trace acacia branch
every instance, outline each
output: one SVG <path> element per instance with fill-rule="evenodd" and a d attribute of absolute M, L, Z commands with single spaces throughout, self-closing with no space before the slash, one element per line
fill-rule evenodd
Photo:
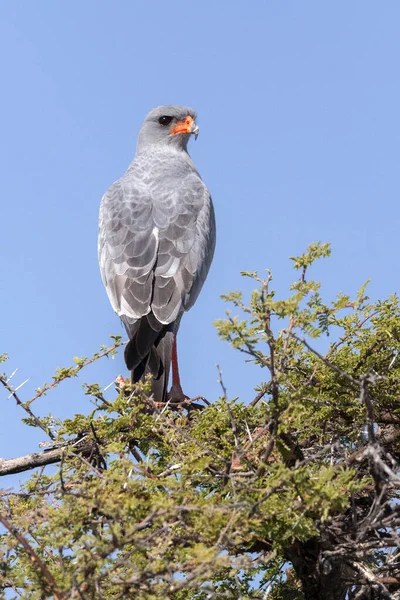
<path fill-rule="evenodd" d="M 101 458 L 103 466 L 106 462 L 101 453 L 101 446 L 105 444 L 105 440 L 100 439 L 92 427 L 93 438 L 90 438 L 81 436 L 57 447 L 15 458 L 6 459 L 0 458 L 0 476 L 9 475 L 31 470 L 40 467 L 60 462 L 68 453 L 76 455 L 80 458 L 91 457 L 95 455 Z M 185 401 L 181 403 L 171 403 L 170 409 L 179 412 L 184 408 L 189 414 L 192 409 L 203 410 L 203 406 L 190 400 Z M 152 410 L 160 416 L 161 412 L 153 401 L 149 400 Z M 198 397 L 193 400 L 198 398 L 209 404 L 209 403 L 204 397 Z M 129 431 L 129 428 L 125 428 L 120 431 Z"/>
<path fill-rule="evenodd" d="M 15 389 L 9 384 L 7 380 L 0 376 L 0 382 L 15 400 L 18 406 L 22 407 L 29 416 L 35 423 L 39 427 L 54 441 L 55 437 L 52 431 L 42 423 L 42 422 L 32 411 L 29 406 L 22 402 L 17 393 Z"/>
<path fill-rule="evenodd" d="M 40 570 L 48 585 L 52 593 L 57 600 L 63 600 L 64 596 L 58 589 L 56 582 L 53 576 L 50 572 L 47 567 L 26 539 L 11 522 L 10 523 L 4 514 L 0 513 L 0 521 L 2 524 L 10 533 L 20 543 L 31 559 L 33 563 L 35 563 Z"/>
<path fill-rule="evenodd" d="M 305 339 L 298 336 L 295 333 L 287 331 L 288 334 L 296 340 L 301 343 L 311 352 L 316 356 L 329 368 L 337 373 L 350 382 L 354 386 L 358 387 L 359 383 L 359 380 L 354 378 L 331 362 L 325 357 L 312 347 Z"/>
<path fill-rule="evenodd" d="M 15 458 L 7 459 L 0 459 L 0 476 L 10 475 L 34 469 L 40 467 L 60 462 L 63 456 L 70 451 L 71 453 L 86 457 L 93 455 L 96 451 L 98 446 L 97 442 L 91 439 L 79 440 L 79 446 L 66 447 L 64 446 Z"/>
<path fill-rule="evenodd" d="M 113 345 L 99 353 L 97 353 L 90 358 L 78 364 L 73 368 L 71 372 L 67 374 L 57 375 L 53 377 L 54 380 L 51 384 L 45 385 L 37 391 L 36 395 L 24 403 L 22 405 L 25 410 L 29 409 L 31 404 L 40 397 L 46 394 L 46 392 L 56 387 L 64 380 L 77 376 L 82 369 L 96 361 L 113 353 L 120 347 L 126 345 L 129 340 L 121 341 L 117 340 Z"/>

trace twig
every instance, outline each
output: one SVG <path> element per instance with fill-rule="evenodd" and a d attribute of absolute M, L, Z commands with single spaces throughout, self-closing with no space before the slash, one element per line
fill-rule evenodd
<path fill-rule="evenodd" d="M 355 561 L 353 561 L 348 565 L 363 575 L 368 583 L 378 591 L 382 598 L 387 598 L 388 600 L 392 600 L 392 597 L 385 585 L 382 583 L 377 581 L 377 579 L 372 570 L 366 565 Z"/>
<path fill-rule="evenodd" d="M 28 541 L 8 519 L 0 512 L 0 521 L 5 528 L 12 534 L 25 550 L 30 557 L 33 563 L 35 563 L 42 573 L 52 593 L 59 600 L 63 600 L 64 596 L 58 589 L 57 583 L 45 564 L 38 555 L 29 543 Z"/>
<path fill-rule="evenodd" d="M 360 402 L 365 405 L 366 411 L 366 420 L 367 426 L 368 440 L 370 444 L 376 444 L 376 439 L 374 427 L 374 409 L 373 404 L 368 392 L 369 384 L 374 385 L 380 377 L 375 374 L 370 372 L 366 374 L 361 376 L 359 381 L 360 389 Z"/>
<path fill-rule="evenodd" d="M 203 396 L 201 394 L 190 399 L 190 404 L 191 404 L 197 401 L 203 401 L 206 405 L 210 406 L 212 404 Z"/>
<path fill-rule="evenodd" d="M 39 418 L 33 413 L 28 404 L 22 402 L 18 395 L 13 387 L 9 385 L 8 381 L 7 381 L 2 377 L 0 377 L 0 383 L 6 388 L 9 393 L 10 391 L 10 397 L 12 396 L 16 402 L 18 406 L 22 407 L 29 416 L 35 423 L 39 427 L 53 440 L 55 439 L 55 436 L 51 430 L 43 424 Z"/>
<path fill-rule="evenodd" d="M 317 351 L 303 338 L 298 337 L 297 335 L 290 331 L 290 336 L 297 340 L 299 342 L 306 346 L 308 350 L 318 357 L 325 365 L 339 374 L 346 379 L 353 385 L 359 387 L 359 381 L 348 374 L 332 363 L 325 357 Z"/>
<path fill-rule="evenodd" d="M 228 399 L 227 390 L 223 381 L 222 374 L 222 372 L 219 364 L 216 365 L 218 372 L 218 379 L 217 381 L 220 385 L 222 389 L 223 394 L 223 398 L 227 400 Z"/>
<path fill-rule="evenodd" d="M 274 448 L 276 439 L 276 435 L 278 427 L 278 422 L 276 417 L 273 423 L 273 427 L 271 433 L 271 437 L 268 443 L 264 453 L 261 459 L 260 465 L 257 470 L 256 477 L 262 477 L 265 472 L 265 466 Z"/>
<path fill-rule="evenodd" d="M 73 375 L 68 375 L 60 377 L 56 377 L 52 384 L 46 385 L 38 391 L 36 395 L 23 404 L 27 408 L 37 399 L 45 394 L 49 390 L 54 388 L 62 382 L 63 380 L 77 375 L 82 369 L 91 364 L 99 359 L 104 357 L 115 351 L 118 348 L 127 344 L 128 340 L 123 342 L 119 342 L 108 348 L 104 351 L 95 355 L 89 359 L 73 368 Z"/>
<path fill-rule="evenodd" d="M 249 404 L 248 407 L 251 408 L 257 405 L 260 400 L 267 394 L 268 390 L 268 386 L 266 384 L 263 388 L 257 395 Z"/>

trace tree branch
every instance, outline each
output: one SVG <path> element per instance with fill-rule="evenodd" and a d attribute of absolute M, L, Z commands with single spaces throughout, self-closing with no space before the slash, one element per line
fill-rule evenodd
<path fill-rule="evenodd" d="M 10 385 L 7 380 L 0 376 L 0 382 L 15 400 L 18 406 L 22 407 L 29 416 L 35 423 L 39 427 L 52 439 L 54 440 L 55 437 L 52 431 L 42 423 L 42 422 L 32 411 L 29 406 L 22 402 L 12 385 Z"/>
<path fill-rule="evenodd" d="M 64 446 L 15 458 L 7 459 L 0 459 L 0 476 L 10 475 L 34 469 L 35 468 L 57 463 L 61 461 L 62 458 L 68 451 L 74 454 L 78 454 L 85 457 L 90 456 L 96 451 L 98 445 L 96 441 L 91 439 L 77 440 L 76 446 Z"/>
<path fill-rule="evenodd" d="M 61 600 L 64 598 L 63 594 L 59 591 L 55 580 L 45 564 L 38 555 L 26 539 L 11 522 L 10 523 L 4 514 L 0 513 L 0 523 L 15 537 L 30 557 L 33 563 L 35 563 L 41 572 L 48 585 L 51 592 L 57 600 Z"/>

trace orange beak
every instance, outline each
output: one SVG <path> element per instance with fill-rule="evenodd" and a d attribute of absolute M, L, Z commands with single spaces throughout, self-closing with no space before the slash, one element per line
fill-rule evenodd
<path fill-rule="evenodd" d="M 192 117 L 188 115 L 182 120 L 177 122 L 173 128 L 170 133 L 174 135 L 177 134 L 194 134 L 196 139 L 198 135 L 199 129 Z"/>

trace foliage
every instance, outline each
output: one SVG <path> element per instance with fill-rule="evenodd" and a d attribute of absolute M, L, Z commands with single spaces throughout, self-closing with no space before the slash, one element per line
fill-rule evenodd
<path fill-rule="evenodd" d="M 0 380 L 27 413 L 26 424 L 41 428 L 52 437 L 51 446 L 59 449 L 60 464 L 54 474 L 38 469 L 19 491 L 2 493 L 1 510 L 0 586 L 5 598 L 168 599 L 254 598 L 293 599 L 362 597 L 399 597 L 400 571 L 397 557 L 399 513 L 399 462 L 400 382 L 400 310 L 397 296 L 370 303 L 364 284 L 354 299 L 342 294 L 329 304 L 322 299 L 319 283 L 305 278 L 313 261 L 330 255 L 329 244 L 312 244 L 302 256 L 291 258 L 299 275 L 286 298 L 277 300 L 269 271 L 265 280 L 256 273 L 243 273 L 258 286 L 247 303 L 239 291 L 223 296 L 235 309 L 216 323 L 219 336 L 263 369 L 254 400 L 248 405 L 227 398 L 223 384 L 221 397 L 211 404 L 194 401 L 179 405 L 157 406 L 149 395 L 149 382 L 133 386 L 119 378 L 112 399 L 96 384 L 84 385 L 84 392 L 93 398 L 94 408 L 90 415 L 79 414 L 63 421 L 35 416 L 31 403 L 67 378 L 74 377 L 85 365 L 115 351 L 122 343 L 120 338 L 90 359 L 76 359 L 73 367 L 58 370 L 52 384 L 44 385 L 30 401 L 22 402 L 4 374 Z"/>

